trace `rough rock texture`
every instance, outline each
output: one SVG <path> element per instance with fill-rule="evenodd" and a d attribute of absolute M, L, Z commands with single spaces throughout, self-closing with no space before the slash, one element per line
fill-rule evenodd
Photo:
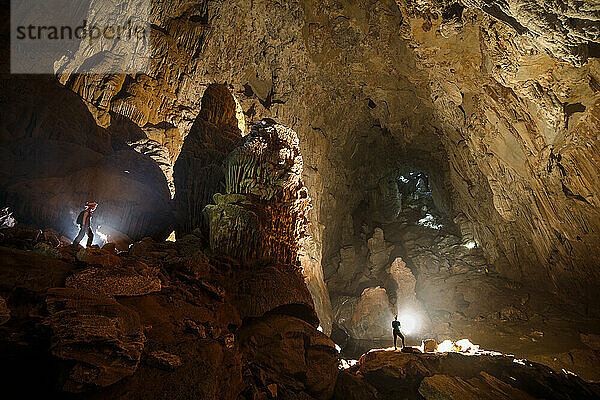
<path fill-rule="evenodd" d="M 483 355 L 465 355 L 458 353 L 446 353 L 412 354 L 393 351 L 372 351 L 362 356 L 358 364 L 348 370 L 349 374 L 359 377 L 376 389 L 378 398 L 385 399 L 399 398 L 452 399 L 511 399 L 560 398 L 564 399 L 597 398 L 598 394 L 597 389 L 577 377 L 564 373 L 556 373 L 542 365 L 523 360 L 517 360 L 512 357 Z"/>
<path fill-rule="evenodd" d="M 241 133 L 237 124 L 234 98 L 225 85 L 215 84 L 206 89 L 203 95 L 200 112 L 186 138 L 183 146 L 174 167 L 174 174 L 176 194 L 177 230 L 178 235 L 190 233 L 195 229 L 203 226 L 202 212 L 205 206 L 213 202 L 213 194 L 222 191 L 223 172 L 221 163 L 235 147 L 241 138 Z"/>
<path fill-rule="evenodd" d="M 274 315 L 255 322 L 251 322 L 240 330 L 239 337 L 241 350 L 249 357 L 253 358 L 250 369 L 254 364 L 265 370 L 266 380 L 279 382 L 278 391 L 282 396 L 290 396 L 289 391 L 304 391 L 314 398 L 327 399 L 332 395 L 338 371 L 337 354 L 333 341 L 300 319 L 293 319 L 283 316 Z"/>
<path fill-rule="evenodd" d="M 539 345 L 558 350 L 574 365 L 580 350 L 595 351 L 581 340 L 578 333 L 597 334 L 597 295 L 600 282 L 598 242 L 600 237 L 598 142 L 600 95 L 598 7 L 595 1 L 488 0 L 440 1 L 375 0 L 371 2 L 302 0 L 290 2 L 167 0 L 152 5 L 153 63 L 147 74 L 102 76 L 63 73 L 58 80 L 81 97 L 98 125 L 116 128 L 120 114 L 132 122 L 149 138 L 166 147 L 173 161 L 201 111 L 202 94 L 213 84 L 226 84 L 249 124 L 268 116 L 297 132 L 304 162 L 303 179 L 314 206 L 309 214 L 311 243 L 303 245 L 306 274 L 319 277 L 322 260 L 329 283 L 336 281 L 336 296 L 358 297 L 366 287 L 384 286 L 393 303 L 394 282 L 390 275 L 369 276 L 360 258 L 369 256 L 368 239 L 375 233 L 372 222 L 353 217 L 363 208 L 382 208 L 380 215 L 393 221 L 398 212 L 397 193 L 389 182 L 408 169 L 426 172 L 436 205 L 458 229 L 431 235 L 413 227 L 384 231 L 387 242 L 398 244 L 397 251 L 417 279 L 416 293 L 431 316 L 436 332 L 491 338 L 506 346 Z M 113 152 L 82 104 L 27 77 L 7 79 L 9 113 L 3 114 L 2 137 L 18 134 L 23 143 L 2 143 L 0 189 L 13 197 L 17 218 L 33 216 L 56 228 L 73 218 L 55 216 L 69 200 L 61 196 L 84 182 L 124 184 L 100 195 L 116 202 L 111 212 L 129 228 L 120 230 L 137 239 L 162 224 L 154 220 L 168 195 L 165 182 L 147 184 L 120 171 L 159 170 L 155 163 L 130 169 L 129 160 L 143 156 L 127 148 L 118 162 L 106 155 Z M 35 159 L 39 171 L 46 171 L 45 152 L 85 169 L 62 185 L 22 176 Z M 322 321 L 331 316 L 324 285 L 319 279 L 308 282 Z M 73 115 L 78 128 L 51 129 L 54 116 Z M 91 160 L 106 159 L 97 181 L 85 173 Z M 49 108 L 50 117 L 27 115 L 33 104 Z M 72 71 L 85 60 L 64 58 L 62 71 Z M 73 208 L 99 193 L 87 191 L 68 205 Z M 477 243 L 472 252 L 461 246 L 466 239 Z M 33 120 L 52 134 L 39 135 Z M 56 200 L 36 197 L 60 192 Z M 486 328 L 481 330 L 475 322 L 482 317 Z M 346 234 L 350 215 L 353 234 Z M 47 138 L 61 137 L 60 146 Z M 63 163 L 58 171 L 71 173 Z M 136 203 L 135 213 L 126 200 Z"/>
<path fill-rule="evenodd" d="M 439 342 L 449 339 L 456 340 L 467 337 L 486 348 L 520 356 L 549 365 L 557 371 L 564 369 L 575 372 L 585 379 L 596 381 L 600 378 L 597 372 L 600 365 L 597 351 L 585 342 L 587 335 L 597 331 L 598 314 L 594 307 L 585 312 L 575 299 L 560 299 L 529 285 L 504 278 L 487 263 L 480 248 L 467 231 L 461 234 L 448 217 L 436 207 L 434 194 L 428 189 L 426 176 L 408 173 L 397 180 L 401 206 L 395 222 L 373 221 L 373 213 L 355 213 L 353 220 L 368 227 L 346 231 L 346 248 L 359 249 L 351 260 L 342 258 L 336 273 L 334 265 L 328 264 L 326 270 L 331 274 L 326 277 L 333 304 L 336 342 L 343 347 L 342 353 L 349 357 L 356 357 L 374 346 L 389 346 L 392 342 L 389 325 L 391 320 L 390 312 L 398 313 L 402 323 L 404 314 L 414 317 L 414 329 L 410 332 L 404 331 L 408 344 L 420 344 L 422 340 L 432 338 Z M 387 246 L 392 248 L 389 259 L 379 275 L 371 275 L 369 267 L 368 235 L 362 232 L 374 223 L 380 226 Z M 371 287 L 382 286 L 379 304 L 389 304 L 388 314 L 377 317 L 361 312 L 373 320 L 367 325 L 352 317 L 362 293 L 361 285 Z M 346 283 L 339 279 L 341 267 L 355 271 Z"/>
<path fill-rule="evenodd" d="M 96 268 L 92 267 L 76 273 L 67 278 L 65 286 L 69 288 L 80 289 L 88 291 L 98 295 L 115 296 L 138 296 L 143 295 L 161 290 L 161 283 L 158 274 L 158 269 L 139 263 L 140 265 L 124 267 Z"/>
<path fill-rule="evenodd" d="M 241 314 L 247 317 L 259 317 L 270 311 L 279 311 L 298 316 L 316 327 L 318 323 L 318 319 L 315 313 L 312 299 L 302 276 L 297 269 L 290 267 L 267 267 L 262 269 L 249 271 L 239 276 L 235 291 L 232 295 L 233 300 Z"/>
<path fill-rule="evenodd" d="M 181 359 L 176 355 L 172 354 L 162 351 L 157 350 L 150 353 L 149 354 L 146 361 L 148 365 L 153 366 L 157 368 L 168 370 L 174 370 L 182 365 Z"/>
<path fill-rule="evenodd" d="M 318 322 L 310 294 L 298 268 L 287 266 L 256 267 L 225 257 L 207 256 L 203 237 L 188 234 L 175 242 L 156 242 L 149 238 L 134 244 L 130 251 L 112 255 L 118 263 L 95 268 L 86 262 L 97 264 L 99 256 L 77 261 L 73 253 L 69 262 L 26 251 L 0 247 L 0 294 L 10 308 L 10 319 L 0 326 L 0 348 L 4 360 L 0 382 L 7 391 L 18 390 L 26 396 L 64 397 L 68 391 L 71 397 L 91 399 L 120 398 L 132 393 L 141 398 L 192 398 L 253 399 L 275 393 L 280 397 L 297 398 L 329 398 L 335 385 L 338 368 L 338 353 L 332 340 L 317 330 Z M 107 252 L 103 249 L 90 248 L 87 252 Z M 72 246 L 59 248 L 73 251 Z M 34 380 L 37 385 L 25 385 Z"/>
<path fill-rule="evenodd" d="M 134 373 L 139 363 L 146 339 L 138 313 L 107 296 L 94 294 L 85 290 L 61 288 L 48 290 L 47 305 L 49 315 L 47 322 L 53 331 L 52 355 L 65 360 L 73 360 L 74 364 L 69 371 L 67 379 L 62 389 L 69 392 L 80 392 L 85 390 L 87 385 L 108 386 Z"/>
<path fill-rule="evenodd" d="M 121 258 L 105 249 L 93 247 L 87 248 L 80 248 L 76 255 L 77 260 L 91 265 L 108 268 L 114 267 L 118 267 L 122 266 L 123 262 Z"/>
<path fill-rule="evenodd" d="M 181 2 L 175 0 L 152 4 L 154 62 L 147 76 L 89 76 L 61 75 L 60 80 L 83 97 L 98 122 L 106 126 L 110 112 L 125 115 L 158 141 L 170 141 L 173 158 L 199 112 L 202 95 L 210 83 L 229 83 L 249 123 L 268 116 L 298 132 L 305 162 L 304 177 L 315 207 L 311 214 L 317 250 L 327 258 L 338 252 L 344 218 L 361 202 L 361 193 L 390 178 L 388 173 L 403 164 L 426 171 L 453 217 L 464 216 L 462 229 L 473 231 L 489 262 L 497 264 L 504 276 L 535 282 L 559 293 L 596 293 L 598 252 L 592 251 L 598 239 L 596 140 L 598 101 L 598 8 L 592 0 L 579 2 L 526 0 L 496 1 L 390 1 L 325 3 L 309 0 L 281 4 L 269 2 Z"/>
<path fill-rule="evenodd" d="M 310 200 L 301 176 L 303 165 L 298 146 L 298 138 L 294 131 L 271 121 L 263 120 L 254 125 L 251 131 L 227 157 L 224 163 L 225 182 L 224 195 L 215 196 L 216 205 L 209 205 L 205 210 L 209 223 L 211 249 L 242 260 L 265 263 L 274 262 L 282 264 L 299 264 L 299 240 L 305 235 L 307 226 L 307 214 L 310 207 Z"/>
<path fill-rule="evenodd" d="M 311 206 L 309 197 L 302 179 L 303 160 L 299 152 L 297 135 L 294 131 L 270 120 L 262 120 L 254 125 L 249 133 L 240 141 L 223 162 L 223 193 L 214 194 L 215 204 L 210 204 L 204 209 L 211 249 L 217 253 L 226 254 L 259 266 L 272 264 L 301 266 L 323 328 L 327 334 L 331 329 L 330 305 L 323 278 L 313 237 L 309 235 L 308 214 Z"/>

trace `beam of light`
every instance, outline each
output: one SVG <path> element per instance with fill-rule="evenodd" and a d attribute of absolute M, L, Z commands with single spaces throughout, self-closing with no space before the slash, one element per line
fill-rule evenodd
<path fill-rule="evenodd" d="M 106 243 L 108 240 L 108 235 L 107 235 L 100 231 L 101 226 L 100 226 L 96 229 L 95 234 L 97 234 L 99 236 L 103 243 Z"/>
<path fill-rule="evenodd" d="M 404 312 L 397 317 L 401 325 L 401 331 L 406 334 L 410 335 L 418 331 L 420 323 L 419 324 L 419 319 L 417 315 L 411 312 Z"/>

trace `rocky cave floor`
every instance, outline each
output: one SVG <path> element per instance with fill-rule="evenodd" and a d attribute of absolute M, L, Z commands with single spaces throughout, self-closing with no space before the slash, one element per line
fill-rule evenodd
<path fill-rule="evenodd" d="M 188 235 L 174 242 L 156 242 L 148 238 L 133 244 L 127 252 L 118 252 L 113 245 L 83 249 L 59 243 L 68 241 L 51 230 L 43 231 L 18 225 L 2 231 L 0 247 L 0 348 L 3 358 L 3 391 L 18 390 L 22 397 L 33 395 L 68 398 L 110 398 L 289 399 L 488 398 L 597 398 L 600 394 L 599 387 L 570 373 L 554 371 L 545 366 L 505 356 L 467 355 L 456 353 L 405 353 L 398 351 L 371 351 L 361 357 L 357 364 L 346 369 L 341 368 L 339 354 L 333 341 L 317 329 L 318 322 L 310 295 L 298 269 L 293 267 L 245 265 L 229 257 L 210 255 L 204 238 L 198 233 Z M 483 333 L 492 327 L 498 331 L 497 339 L 505 343 L 519 324 L 530 327 L 538 320 L 534 316 L 527 321 L 479 322 Z M 523 349 L 560 340 L 562 350 L 571 336 L 544 334 L 542 338 L 509 341 Z M 455 332 L 473 328 L 466 317 L 463 325 L 450 325 Z M 573 317 L 579 323 L 585 318 L 578 314 Z"/>

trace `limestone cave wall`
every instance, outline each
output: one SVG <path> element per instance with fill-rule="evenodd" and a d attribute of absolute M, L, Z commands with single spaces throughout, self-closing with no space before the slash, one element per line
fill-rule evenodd
<path fill-rule="evenodd" d="M 506 277 L 534 284 L 559 293 L 593 296 L 600 282 L 597 245 L 600 222 L 598 211 L 598 145 L 600 74 L 598 54 L 600 8 L 592 1 L 558 1 L 550 3 L 536 0 L 486 1 L 313 1 L 167 1 L 153 3 L 154 62 L 149 73 L 135 76 L 88 76 L 71 74 L 84 60 L 73 58 L 61 72 L 60 81 L 81 96 L 99 125 L 110 126 L 113 114 L 123 114 L 169 151 L 171 160 L 176 159 L 201 110 L 203 94 L 210 83 L 227 83 L 248 124 L 267 116 L 298 132 L 304 164 L 304 180 L 314 205 L 310 214 L 312 246 L 304 264 L 309 274 L 317 274 L 323 261 L 340 250 L 345 218 L 360 204 L 363 194 L 401 165 L 425 170 L 438 190 L 434 191 L 452 219 L 480 245 L 488 262 Z M 322 316 L 331 312 L 316 305 Z"/>
<path fill-rule="evenodd" d="M 136 150 L 106 129 L 99 127 L 79 97 L 50 78 L 42 76 L 16 77 L 2 74 L 2 103 L 0 149 L 0 202 L 11 208 L 23 223 L 52 228 L 71 239 L 78 233 L 78 227 L 75 223 L 77 216 L 89 200 L 100 203 L 94 218 L 93 229 L 98 228 L 103 234 L 128 238 L 134 240 L 148 236 L 164 238 L 170 226 L 171 210 L 169 191 L 165 176 L 153 158 Z M 139 127 L 132 125 L 131 132 Z"/>

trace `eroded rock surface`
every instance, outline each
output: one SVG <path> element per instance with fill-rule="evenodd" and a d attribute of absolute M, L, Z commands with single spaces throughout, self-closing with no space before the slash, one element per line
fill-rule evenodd
<path fill-rule="evenodd" d="M 225 188 L 224 194 L 215 196 L 216 205 L 209 205 L 205 210 L 209 221 L 211 249 L 246 261 L 269 262 L 297 265 L 299 261 L 300 240 L 306 233 L 308 221 L 307 216 L 310 205 L 310 200 L 302 179 L 303 162 L 299 151 L 297 134 L 292 130 L 276 124 L 271 120 L 263 120 L 254 125 L 250 132 L 227 157 L 224 162 Z"/>
<path fill-rule="evenodd" d="M 504 356 L 474 355 L 470 356 L 457 353 L 413 354 L 391 351 L 372 351 L 362 356 L 358 364 L 348 370 L 351 375 L 364 380 L 377 391 L 378 398 L 385 399 L 399 398 L 452 399 L 513 399 L 558 398 L 570 399 L 585 398 L 596 398 L 599 394 L 596 389 L 579 378 L 565 373 L 557 373 L 542 365 Z M 348 385 L 348 389 L 364 390 L 365 385 L 357 387 Z"/>
<path fill-rule="evenodd" d="M 99 127 L 80 98 L 46 76 L 22 78 L 2 76 L 2 116 L 0 124 L 3 128 L 0 185 L 3 205 L 8 205 L 19 217 L 20 222 L 34 224 L 43 228 L 50 227 L 73 239 L 79 230 L 74 221 L 86 202 L 95 201 L 100 204 L 94 218 L 94 229 L 104 225 L 135 239 L 150 235 L 162 236 L 169 224 L 170 214 L 169 193 L 165 177 L 154 160 L 113 139 L 107 131 Z"/>
<path fill-rule="evenodd" d="M 211 86 L 205 91 L 202 99 L 201 110 L 184 142 L 183 146 L 174 167 L 174 174 L 176 194 L 175 198 L 178 218 L 177 233 L 182 235 L 208 224 L 202 217 L 202 212 L 205 206 L 213 202 L 213 195 L 222 190 L 222 181 L 224 177 L 221 163 L 234 148 L 242 136 L 237 124 L 235 103 L 233 97 L 225 85 L 216 84 Z"/>
<path fill-rule="evenodd" d="M 200 398 L 249 399 L 276 393 L 280 396 L 307 398 L 331 398 L 338 370 L 338 353 L 332 340 L 317 329 L 318 321 L 310 294 L 299 269 L 293 266 L 267 266 L 260 269 L 223 256 L 209 256 L 204 249 L 205 241 L 197 235 L 188 235 L 175 242 L 156 242 L 150 238 L 134 244 L 129 252 L 111 254 L 113 263 L 101 265 L 107 250 L 93 248 L 84 250 L 97 256 L 65 261 L 31 252 L 0 247 L 0 294 L 10 308 L 10 318 L 0 326 L 0 348 L 12 368 L 2 374 L 4 388 L 20 387 L 22 393 L 64 396 L 65 392 L 80 393 L 81 398 L 117 398 L 133 392 L 144 399 L 166 396 L 177 399 Z M 24 379 L 35 380 L 39 385 L 24 386 Z"/>
<path fill-rule="evenodd" d="M 146 339 L 138 313 L 107 296 L 94 294 L 86 290 L 56 288 L 49 291 L 46 299 L 49 316 L 47 321 L 53 332 L 52 354 L 64 360 L 70 360 L 75 362 L 68 372 L 68 377 L 62 389 L 69 392 L 82 392 L 90 386 L 106 387 L 134 373 L 139 363 Z"/>

